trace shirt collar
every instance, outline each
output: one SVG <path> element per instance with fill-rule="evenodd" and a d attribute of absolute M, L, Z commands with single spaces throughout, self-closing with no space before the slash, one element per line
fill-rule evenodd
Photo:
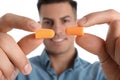
<path fill-rule="evenodd" d="M 44 49 L 40 57 L 41 61 L 41 63 L 44 64 L 42 65 L 46 67 L 50 66 L 50 60 L 45 49 Z"/>
<path fill-rule="evenodd" d="M 75 49 L 76 56 L 74 61 L 73 68 L 73 69 L 80 66 L 80 57 L 79 57 L 77 49 Z"/>
<path fill-rule="evenodd" d="M 51 65 L 50 60 L 45 49 L 44 49 L 40 57 L 41 59 L 41 64 L 42 62 L 43 66 L 51 68 L 50 67 L 50 63 Z M 73 69 L 80 66 L 81 62 L 80 58 L 79 57 L 77 49 L 76 50 L 76 54 L 77 54 L 74 61 Z"/>

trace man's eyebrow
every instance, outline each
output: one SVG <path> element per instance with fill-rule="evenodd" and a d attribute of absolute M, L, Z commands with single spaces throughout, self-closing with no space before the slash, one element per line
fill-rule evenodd
<path fill-rule="evenodd" d="M 69 15 L 59 18 L 62 20 L 66 18 L 71 18 L 71 16 L 67 16 Z M 44 16 L 43 20 L 48 20 L 53 21 L 51 18 L 45 17 Z"/>
<path fill-rule="evenodd" d="M 68 16 L 61 17 L 61 19 L 70 18 L 72 17 L 70 16 L 66 15 Z"/>
<path fill-rule="evenodd" d="M 44 16 L 43 20 L 48 20 L 52 21 L 52 19 L 45 17 Z"/>

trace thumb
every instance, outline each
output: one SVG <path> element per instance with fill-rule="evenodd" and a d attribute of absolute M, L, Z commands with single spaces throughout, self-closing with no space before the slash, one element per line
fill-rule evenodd
<path fill-rule="evenodd" d="M 25 54 L 26 56 L 28 54 L 36 48 L 42 43 L 43 39 L 37 39 L 35 38 L 35 34 L 32 34 L 28 35 L 21 39 L 18 43 L 18 44 Z"/>
<path fill-rule="evenodd" d="M 85 34 L 85 35 L 81 37 L 77 36 L 76 39 L 76 43 L 83 48 L 89 52 L 94 54 L 98 56 L 100 58 L 100 62 L 101 60 L 103 62 L 106 58 L 107 60 L 108 55 L 105 50 L 105 41 L 102 39 L 94 35 L 90 34 Z"/>

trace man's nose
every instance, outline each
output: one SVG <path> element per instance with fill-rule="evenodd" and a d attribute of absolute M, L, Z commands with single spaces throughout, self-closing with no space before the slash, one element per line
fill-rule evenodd
<path fill-rule="evenodd" d="M 53 26 L 53 30 L 54 30 L 56 34 L 61 34 L 65 33 L 65 27 L 64 26 L 59 24 L 60 25 L 55 25 Z"/>

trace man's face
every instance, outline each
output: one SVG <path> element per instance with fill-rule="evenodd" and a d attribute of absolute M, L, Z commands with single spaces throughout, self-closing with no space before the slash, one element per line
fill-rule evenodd
<path fill-rule="evenodd" d="M 74 49 L 74 36 L 68 35 L 65 34 L 65 28 L 67 27 L 76 25 L 76 19 L 75 14 L 70 4 L 66 2 L 64 3 L 57 3 L 49 4 L 45 4 L 41 6 L 40 15 L 42 27 L 45 28 L 53 29 L 55 32 L 55 36 L 51 39 L 44 39 L 44 41 L 45 47 L 47 51 L 53 54 L 56 54 L 65 53 L 71 50 L 72 49 Z"/>

